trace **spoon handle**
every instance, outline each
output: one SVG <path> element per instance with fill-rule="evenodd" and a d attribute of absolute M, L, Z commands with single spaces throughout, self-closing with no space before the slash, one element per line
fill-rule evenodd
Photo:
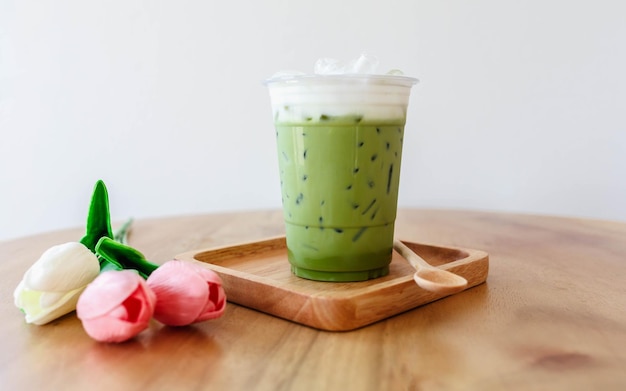
<path fill-rule="evenodd" d="M 416 270 L 420 270 L 422 268 L 432 268 L 432 266 L 426 261 L 414 252 L 407 246 L 399 240 L 395 239 L 394 242 L 394 249 L 408 261 Z"/>

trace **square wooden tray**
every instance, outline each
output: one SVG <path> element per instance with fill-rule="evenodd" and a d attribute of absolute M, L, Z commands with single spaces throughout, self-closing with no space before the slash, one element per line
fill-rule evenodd
<path fill-rule="evenodd" d="M 367 281 L 346 283 L 311 281 L 294 276 L 291 272 L 287 257 L 285 236 L 280 236 L 253 242 L 188 252 L 178 255 L 175 259 L 202 262 L 221 276 L 228 301 L 318 329 L 333 331 L 347 331 L 367 325 L 439 299 L 446 295 L 428 292 L 417 286 L 413 279 L 414 269 L 394 250 L 389 276 Z M 489 265 L 489 258 L 487 252 L 463 248 L 444 247 L 403 241 L 406 245 L 432 264 L 465 277 L 468 281 L 468 289 L 486 281 Z"/>

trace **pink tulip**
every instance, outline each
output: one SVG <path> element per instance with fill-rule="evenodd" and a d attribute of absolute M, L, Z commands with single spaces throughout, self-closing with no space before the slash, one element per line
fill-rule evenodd
<path fill-rule="evenodd" d="M 220 317 L 224 313 L 226 304 L 226 297 L 221 280 L 215 272 L 192 262 L 186 261 L 172 260 L 162 265 L 150 275 L 147 281 L 148 286 L 156 293 L 157 301 L 154 316 L 159 322 L 172 326 L 182 326 Z"/>
<path fill-rule="evenodd" d="M 77 303 L 77 316 L 81 320 L 85 330 L 93 339 L 103 342 L 122 342 L 131 338 L 147 328 L 154 311 L 156 300 L 156 296 L 147 285 L 144 279 L 134 270 L 124 270 L 120 271 L 104 271 L 84 290 Z"/>

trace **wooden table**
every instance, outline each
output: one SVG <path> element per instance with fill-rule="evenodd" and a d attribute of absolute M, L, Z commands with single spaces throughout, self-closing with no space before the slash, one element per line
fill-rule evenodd
<path fill-rule="evenodd" d="M 73 313 L 45 326 L 27 325 L 12 302 L 12 292 L 26 269 L 50 246 L 80 238 L 82 228 L 43 234 L 0 243 L 1 311 L 0 389 L 5 390 L 201 390 L 622 390 L 626 389 L 626 224 L 622 223 L 565 218 L 462 211 L 401 210 L 397 222 L 397 235 L 420 242 L 472 248 L 489 252 L 491 270 L 486 284 L 351 332 L 322 332 L 230 303 L 223 318 L 184 328 L 165 328 L 156 322 L 133 341 L 117 345 L 96 343 L 87 336 Z M 284 233 L 279 211 L 254 212 L 137 220 L 129 241 L 152 261 L 160 264 L 185 251 L 253 240 Z"/>

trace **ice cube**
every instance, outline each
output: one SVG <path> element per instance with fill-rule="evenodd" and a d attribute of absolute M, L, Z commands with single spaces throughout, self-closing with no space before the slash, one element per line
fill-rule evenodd
<path fill-rule="evenodd" d="M 342 68 L 339 61 L 335 59 L 331 58 L 321 58 L 316 61 L 314 68 L 314 73 L 317 74 L 323 75 L 338 74 L 343 73 Z"/>
<path fill-rule="evenodd" d="M 345 69 L 345 73 L 364 74 L 375 74 L 379 63 L 378 59 L 374 56 L 366 54 L 361 54 L 359 58 L 352 60 L 349 64 Z"/>
<path fill-rule="evenodd" d="M 391 69 L 386 73 L 387 75 L 396 76 L 401 76 L 405 74 L 401 71 L 402 70 L 397 69 Z"/>
<path fill-rule="evenodd" d="M 321 58 L 316 61 L 314 68 L 314 73 L 324 75 L 347 74 L 375 74 L 379 61 L 375 56 L 365 54 L 361 54 L 358 58 L 352 60 L 346 64 L 343 64 L 338 60 L 331 58 Z"/>
<path fill-rule="evenodd" d="M 314 74 L 321 75 L 363 74 L 372 75 L 377 75 L 377 69 L 379 65 L 379 60 L 375 56 L 364 53 L 357 58 L 345 63 L 333 58 L 321 58 L 316 61 L 314 65 Z M 306 73 L 294 70 L 283 70 L 274 74 L 270 79 L 281 79 L 306 75 Z M 393 69 L 386 73 L 387 75 L 398 76 L 405 75 L 402 71 L 397 69 Z"/>

